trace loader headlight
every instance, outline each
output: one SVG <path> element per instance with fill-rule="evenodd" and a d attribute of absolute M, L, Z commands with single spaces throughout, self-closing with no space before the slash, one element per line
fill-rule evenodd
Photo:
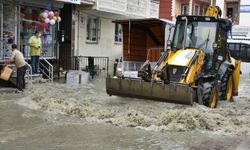
<path fill-rule="evenodd" d="M 217 59 L 220 61 L 224 60 L 223 59 L 223 56 L 221 56 L 219 55 Z"/>
<path fill-rule="evenodd" d="M 218 49 L 218 45 L 215 41 L 215 43 L 213 43 L 213 49 L 216 50 Z"/>
<path fill-rule="evenodd" d="M 171 40 L 167 40 L 167 50 L 170 50 L 171 48 Z"/>
<path fill-rule="evenodd" d="M 122 70 L 122 68 L 116 68 L 118 69 L 116 70 L 121 72 Z"/>

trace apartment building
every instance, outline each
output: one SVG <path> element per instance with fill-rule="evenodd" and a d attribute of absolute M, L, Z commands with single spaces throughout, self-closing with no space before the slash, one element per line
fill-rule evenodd
<path fill-rule="evenodd" d="M 249 26 L 248 19 L 250 16 L 250 1 L 248 0 L 160 0 L 160 15 L 159 13 L 160 18 L 164 18 L 172 20 L 174 20 L 176 16 L 183 14 L 194 15 L 204 15 L 209 5 L 215 5 L 220 7 L 222 11 L 222 16 L 223 18 L 227 17 L 231 17 L 233 22 L 234 22 L 234 25 Z"/>
<path fill-rule="evenodd" d="M 28 38 L 37 30 L 43 31 L 43 44 L 44 52 L 43 56 L 51 61 L 58 61 L 63 62 L 65 67 L 65 61 L 67 66 L 65 69 L 72 69 L 74 64 L 72 57 L 77 56 L 108 57 L 111 63 L 122 55 L 122 33 L 121 26 L 111 22 L 117 19 L 142 18 L 158 18 L 159 12 L 159 1 L 155 0 L 39 0 L 35 1 L 29 0 L 21 0 L 17 1 L 13 0 L 0 0 L 0 22 L 1 26 L 0 31 L 0 60 L 10 56 L 10 51 L 4 42 L 10 39 L 19 45 L 19 49 L 23 52 L 25 57 L 29 60 L 29 51 Z M 45 10 L 60 12 L 61 22 L 54 25 L 49 25 L 47 29 L 39 29 L 42 24 L 39 20 L 39 15 Z"/>
<path fill-rule="evenodd" d="M 159 17 L 162 18 L 175 21 L 175 18 L 179 15 L 185 15 L 183 14 L 190 15 L 204 15 L 209 5 L 213 5 L 215 4 L 215 0 L 160 0 L 160 10 Z"/>
<path fill-rule="evenodd" d="M 71 41 L 73 41 L 72 48 L 73 56 L 99 57 L 107 57 L 109 60 L 109 64 L 108 68 L 112 68 L 115 61 L 115 59 L 119 59 L 122 55 L 122 30 L 121 25 L 112 23 L 113 20 L 120 19 L 145 18 L 158 18 L 159 14 L 159 1 L 155 0 L 82 0 L 80 5 L 76 5 L 72 10 L 72 36 Z M 109 70 L 112 72 L 112 69 Z"/>

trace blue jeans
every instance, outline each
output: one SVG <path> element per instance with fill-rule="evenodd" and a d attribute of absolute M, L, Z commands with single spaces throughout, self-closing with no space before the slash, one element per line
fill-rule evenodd
<path fill-rule="evenodd" d="M 39 65 L 40 61 L 39 57 L 41 56 L 31 56 L 31 60 L 32 70 L 32 74 L 39 73 L 40 72 L 39 69 Z"/>
<path fill-rule="evenodd" d="M 228 38 L 231 38 L 232 40 L 232 30 L 229 30 L 227 33 Z"/>

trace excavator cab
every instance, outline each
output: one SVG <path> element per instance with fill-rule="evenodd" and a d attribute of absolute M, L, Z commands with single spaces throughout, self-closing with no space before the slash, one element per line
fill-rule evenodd
<path fill-rule="evenodd" d="M 203 68 L 205 72 L 218 71 L 220 64 L 224 61 L 229 58 L 229 53 L 227 49 L 227 33 L 230 28 L 230 24 L 226 20 L 222 19 L 217 19 L 213 17 L 205 16 L 207 17 L 201 16 L 178 16 L 177 19 L 175 31 L 174 36 L 172 42 L 172 51 L 175 52 L 179 50 L 192 50 L 190 51 L 198 50 L 204 52 L 205 61 L 205 65 Z"/>

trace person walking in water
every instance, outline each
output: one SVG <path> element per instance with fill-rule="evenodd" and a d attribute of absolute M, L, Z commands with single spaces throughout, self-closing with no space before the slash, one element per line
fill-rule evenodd
<path fill-rule="evenodd" d="M 24 78 L 27 68 L 25 60 L 23 54 L 17 49 L 17 45 L 15 44 L 13 44 L 12 47 L 12 54 L 9 60 L 4 63 L 4 67 L 5 66 L 10 63 L 14 61 L 15 63 L 15 65 L 17 69 L 17 79 L 16 81 L 18 91 L 17 89 L 16 93 L 18 93 L 24 90 L 22 89 L 25 89 L 25 78 Z"/>
<path fill-rule="evenodd" d="M 42 32 L 36 31 L 35 30 L 35 35 L 31 36 L 28 43 L 29 43 L 30 48 L 31 62 L 32 68 L 32 72 L 33 74 L 40 73 L 39 68 L 40 58 L 42 46 L 41 33 Z"/>

